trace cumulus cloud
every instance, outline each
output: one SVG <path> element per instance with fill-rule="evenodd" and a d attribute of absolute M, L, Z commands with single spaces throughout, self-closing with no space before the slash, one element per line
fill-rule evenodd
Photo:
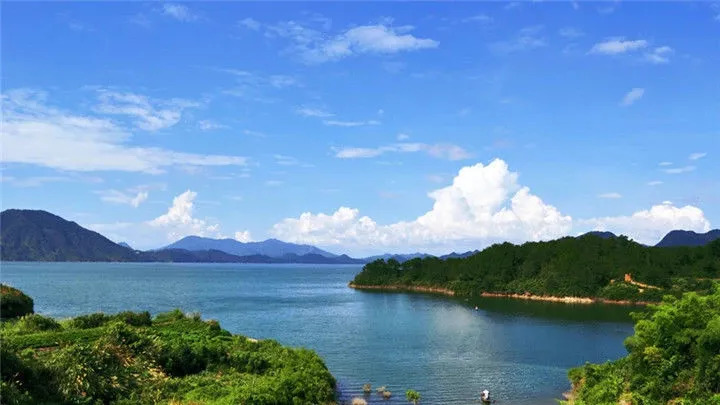
<path fill-rule="evenodd" d="M 641 243 L 654 245 L 668 232 L 675 229 L 692 230 L 698 232 L 707 232 L 710 228 L 710 223 L 705 217 L 702 210 L 693 206 L 676 207 L 670 201 L 666 201 L 661 204 L 652 206 L 649 210 L 638 211 L 629 216 L 604 217 L 581 221 L 586 225 L 590 225 L 594 230 L 603 231 L 611 231 L 617 234 L 623 234 Z"/>
<path fill-rule="evenodd" d="M 122 191 L 114 189 L 110 189 L 98 192 L 102 201 L 118 204 L 125 204 L 136 208 L 149 197 L 149 192 L 146 190 L 132 190 Z"/>
<path fill-rule="evenodd" d="M 98 171 L 109 170 L 135 172 L 160 173 L 172 166 L 244 166 L 248 163 L 246 157 L 219 155 L 205 155 L 179 152 L 157 147 L 139 147 L 130 145 L 131 135 L 127 130 L 107 119 L 68 112 L 47 105 L 47 96 L 45 92 L 24 89 L 7 91 L 2 97 L 3 124 L 2 128 L 3 162 L 30 164 L 72 171 Z"/>
<path fill-rule="evenodd" d="M 436 190 L 428 194 L 435 203 L 430 211 L 412 221 L 381 225 L 369 217 L 360 215 L 359 210 L 347 207 L 341 207 L 331 214 L 305 212 L 297 218 L 287 218 L 273 226 L 271 233 L 280 238 L 288 241 L 329 245 L 356 246 L 370 248 L 401 247 L 406 248 L 414 247 L 437 251 L 441 251 L 469 241 L 475 246 L 484 245 L 497 240 L 516 241 L 550 239 L 566 234 L 570 229 L 572 220 L 530 192 L 529 188 L 520 186 L 517 182 L 517 174 L 509 171 L 506 163 L 499 158 L 486 165 L 478 164 L 462 168 L 450 186 Z"/>
<path fill-rule="evenodd" d="M 294 21 L 287 21 L 266 27 L 266 35 L 272 37 L 281 37 L 291 40 L 293 44 L 288 51 L 298 55 L 305 63 L 322 63 L 332 61 L 336 61 L 349 56 L 361 54 L 393 54 L 399 52 L 435 48 L 440 44 L 436 41 L 428 38 L 419 38 L 409 33 L 415 27 L 407 26 L 394 27 L 387 21 L 379 24 L 358 26 L 350 28 L 336 35 L 328 34 Z"/>
<path fill-rule="evenodd" d="M 644 48 L 648 46 L 648 41 L 640 39 L 641 40 L 626 40 L 623 38 L 615 38 L 594 44 L 589 53 L 593 54 L 616 55 L 636 51 Z"/>
<path fill-rule="evenodd" d="M 466 150 L 459 146 L 451 144 L 436 144 L 414 143 L 398 143 L 390 145 L 373 148 L 367 148 L 349 147 L 335 148 L 335 157 L 348 159 L 351 158 L 370 158 L 379 156 L 386 153 L 407 153 L 424 152 L 433 157 L 451 160 L 461 160 L 469 158 L 470 154 Z"/>
<path fill-rule="evenodd" d="M 165 214 L 159 216 L 152 220 L 147 222 L 147 225 L 165 232 L 168 241 L 173 241 L 189 235 L 220 237 L 219 228 L 219 224 L 209 224 L 204 220 L 193 217 L 194 203 L 197 193 L 190 190 L 188 190 L 183 193 L 175 197 L 171 206 Z"/>
<path fill-rule="evenodd" d="M 623 106 L 630 106 L 643 97 L 644 93 L 644 88 L 634 88 L 627 93 L 626 93 L 622 100 L 620 104 Z"/>
<path fill-rule="evenodd" d="M 246 243 L 248 242 L 252 242 L 253 240 L 249 231 L 245 230 L 247 231 L 239 231 L 235 232 L 234 237 L 234 239 L 240 242 Z"/>

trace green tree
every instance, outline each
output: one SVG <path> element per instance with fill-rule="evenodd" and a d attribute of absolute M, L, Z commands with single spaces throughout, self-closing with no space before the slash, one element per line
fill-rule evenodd
<path fill-rule="evenodd" d="M 413 390 L 407 390 L 406 393 L 406 399 L 416 405 L 420 401 L 421 397 L 421 395 L 417 392 Z"/>

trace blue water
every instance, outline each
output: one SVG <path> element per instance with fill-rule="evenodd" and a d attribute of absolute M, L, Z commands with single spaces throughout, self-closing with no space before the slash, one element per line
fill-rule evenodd
<path fill-rule="evenodd" d="M 385 385 L 396 394 L 390 401 L 383 401 L 374 393 L 367 399 L 371 403 L 406 404 L 404 393 L 407 388 L 420 391 L 425 404 L 460 404 L 477 403 L 478 392 L 488 387 L 501 404 L 553 404 L 569 386 L 566 369 L 587 362 L 601 362 L 623 356 L 625 352 L 622 341 L 633 332 L 627 307 L 572 305 L 491 298 L 468 301 L 430 295 L 355 291 L 346 285 L 359 270 L 359 266 L 310 265 L 73 263 L 2 263 L 0 279 L 21 289 L 34 297 L 36 312 L 61 318 L 97 311 L 148 310 L 153 314 L 179 307 L 187 312 L 200 311 L 204 318 L 217 319 L 228 331 L 257 338 L 273 338 L 284 344 L 312 348 L 320 354 L 338 381 L 342 401 L 360 395 L 362 384 Z"/>

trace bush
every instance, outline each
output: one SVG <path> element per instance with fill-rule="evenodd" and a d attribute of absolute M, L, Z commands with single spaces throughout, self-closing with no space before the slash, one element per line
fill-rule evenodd
<path fill-rule="evenodd" d="M 87 329 L 94 328 L 102 326 L 108 322 L 111 318 L 103 313 L 92 313 L 94 314 L 83 315 L 72 319 L 68 322 L 68 326 L 72 328 L 81 329 Z"/>
<path fill-rule="evenodd" d="M 34 304 L 32 299 L 21 291 L 19 290 L 4 284 L 0 284 L 0 317 L 7 319 L 20 317 L 34 312 Z"/>
<path fill-rule="evenodd" d="M 53 331 L 61 329 L 61 325 L 57 322 L 54 319 L 37 314 L 30 314 L 24 316 L 19 319 L 15 326 L 17 333 L 23 333 L 23 334 L 47 331 Z"/>

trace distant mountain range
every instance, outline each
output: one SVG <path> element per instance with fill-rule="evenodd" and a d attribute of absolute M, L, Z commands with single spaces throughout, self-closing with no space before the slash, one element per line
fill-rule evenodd
<path fill-rule="evenodd" d="M 116 243 L 97 233 L 46 211 L 10 209 L 0 212 L 0 259 L 7 261 L 110 261 L 133 262 L 203 262 L 226 263 L 297 263 L 320 264 L 364 264 L 378 259 L 404 261 L 432 256 L 425 253 L 399 254 L 387 254 L 356 259 L 345 255 L 336 255 L 313 246 L 289 243 L 273 239 L 257 242 L 242 243 L 231 239 L 217 239 L 189 236 L 161 249 L 146 251 L 133 250 L 126 242 Z M 703 245 L 720 238 L 720 230 L 716 229 L 703 234 L 687 231 L 671 231 L 658 243 L 656 247 L 693 246 Z M 476 250 L 462 253 L 453 252 L 438 258 L 443 259 L 468 257 L 480 252 Z M 586 234 L 597 236 L 606 239 L 616 237 L 613 233 L 593 231 Z"/>
<path fill-rule="evenodd" d="M 301 256 L 310 254 L 317 255 L 328 258 L 333 258 L 339 256 L 310 245 L 303 245 L 284 242 L 276 239 L 269 239 L 259 242 L 249 242 L 245 243 L 232 239 L 215 239 L 196 236 L 187 236 L 165 247 L 164 249 L 182 249 L 191 251 L 208 250 L 219 250 L 230 254 L 239 256 L 262 255 L 275 258 L 279 258 L 288 255 L 296 255 Z"/>
<path fill-rule="evenodd" d="M 308 245 L 296 245 L 275 240 L 255 243 L 258 252 L 273 252 L 272 247 L 277 247 L 272 256 L 256 253 L 245 255 L 236 255 L 214 248 L 191 250 L 172 247 L 149 251 L 137 251 L 124 244 L 115 243 L 98 233 L 84 228 L 77 224 L 45 211 L 8 209 L 0 213 L 0 259 L 7 261 L 108 261 L 131 262 L 204 262 L 227 263 L 304 263 L 327 264 L 363 264 L 364 260 L 351 258 L 346 255 L 337 256 Z M 201 240 L 205 238 L 195 238 Z"/>
<path fill-rule="evenodd" d="M 675 230 L 670 232 L 658 243 L 654 246 L 661 247 L 688 246 L 700 246 L 705 245 L 717 239 L 720 239 L 720 228 L 703 233 L 697 233 L 693 231 Z"/>

